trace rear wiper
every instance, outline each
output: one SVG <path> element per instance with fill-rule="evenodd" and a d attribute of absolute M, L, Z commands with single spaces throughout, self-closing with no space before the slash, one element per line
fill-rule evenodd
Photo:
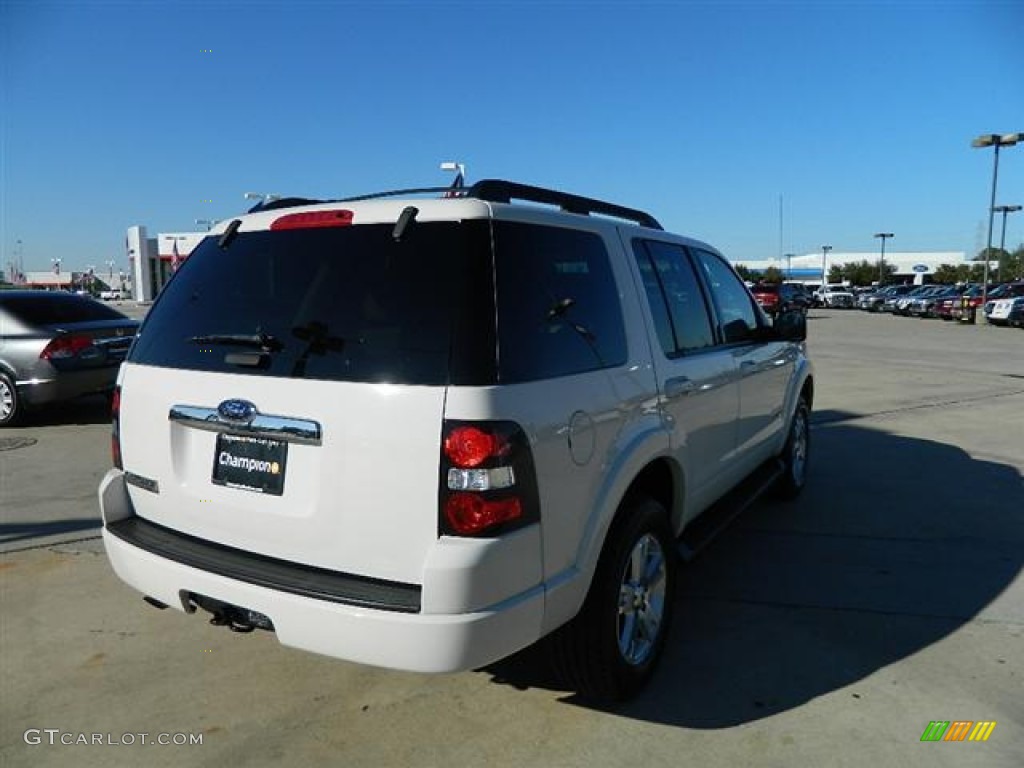
<path fill-rule="evenodd" d="M 188 342 L 202 345 L 235 346 L 251 347 L 266 352 L 276 352 L 283 349 L 283 344 L 274 336 L 262 333 L 255 334 L 219 334 L 199 335 L 188 338 Z"/>

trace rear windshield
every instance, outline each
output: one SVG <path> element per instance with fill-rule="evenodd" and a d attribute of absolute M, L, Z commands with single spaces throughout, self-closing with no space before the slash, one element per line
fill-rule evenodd
<path fill-rule="evenodd" d="M 15 318 L 26 325 L 31 326 L 61 325 L 71 323 L 111 320 L 125 320 L 124 315 L 104 305 L 90 299 L 65 293 L 39 291 L 36 295 L 0 296 L 0 304 Z"/>
<path fill-rule="evenodd" d="M 626 342 L 617 289 L 603 238 L 591 232 L 502 221 L 414 222 L 396 243 L 393 224 L 241 233 L 223 250 L 213 237 L 203 241 L 167 285 L 150 312 L 129 358 L 131 362 L 157 366 L 278 377 L 423 385 L 485 385 L 542 380 L 620 365 L 626 361 Z"/>
<path fill-rule="evenodd" d="M 215 238 L 205 238 L 170 281 L 151 310 L 129 358 L 131 362 L 186 369 L 327 380 L 413 384 L 486 383 L 494 379 L 493 323 L 472 322 L 474 317 L 493 317 L 489 237 L 486 221 L 414 223 L 396 243 L 393 224 L 241 233 L 223 249 Z M 261 337 L 268 352 L 260 349 Z"/>

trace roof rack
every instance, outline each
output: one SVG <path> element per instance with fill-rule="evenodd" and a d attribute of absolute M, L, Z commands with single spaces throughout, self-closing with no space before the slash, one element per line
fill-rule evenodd
<path fill-rule="evenodd" d="M 453 196 L 465 197 L 463 190 L 446 186 L 440 187 L 410 188 L 386 191 L 355 196 L 347 197 L 330 201 L 331 202 L 353 202 L 384 198 L 418 194 L 445 193 L 455 193 Z"/>
<path fill-rule="evenodd" d="M 294 197 L 288 197 L 284 198 L 279 198 L 268 201 L 261 200 L 247 211 L 251 213 L 266 211 L 284 208 L 318 204 L 327 202 L 322 200 Z"/>
<path fill-rule="evenodd" d="M 300 198 L 284 198 L 256 205 L 249 212 L 263 211 L 295 206 L 328 202 L 353 202 L 411 195 L 438 194 L 448 198 L 471 198 L 491 202 L 508 203 L 517 200 L 553 205 L 566 212 L 582 215 L 598 214 L 634 222 L 645 227 L 662 230 L 661 224 L 651 215 L 645 212 L 600 200 L 505 180 L 486 179 L 477 182 L 469 187 L 455 187 L 451 186 L 398 189 L 326 201 Z"/>
<path fill-rule="evenodd" d="M 465 196 L 493 202 L 509 203 L 513 200 L 521 200 L 558 206 L 563 211 L 583 215 L 599 214 L 634 222 L 649 228 L 661 230 L 662 226 L 655 218 L 646 212 L 599 200 L 539 187 L 502 180 L 484 179 L 465 189 Z"/>

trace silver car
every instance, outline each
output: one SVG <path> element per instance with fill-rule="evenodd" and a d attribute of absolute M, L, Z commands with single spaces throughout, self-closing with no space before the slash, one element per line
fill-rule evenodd
<path fill-rule="evenodd" d="M 12 425 L 30 408 L 89 394 L 112 392 L 119 366 L 137 332 L 138 322 L 90 298 L 62 292 L 15 290 L 0 292 L 0 428 Z"/>

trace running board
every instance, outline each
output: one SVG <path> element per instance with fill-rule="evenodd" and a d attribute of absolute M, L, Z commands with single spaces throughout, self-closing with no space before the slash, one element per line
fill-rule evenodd
<path fill-rule="evenodd" d="M 766 491 L 785 472 L 781 459 L 774 458 L 767 461 L 749 475 L 736 487 L 704 512 L 699 517 L 686 527 L 678 540 L 677 551 L 683 562 L 690 562 L 720 533 L 741 513 Z"/>

